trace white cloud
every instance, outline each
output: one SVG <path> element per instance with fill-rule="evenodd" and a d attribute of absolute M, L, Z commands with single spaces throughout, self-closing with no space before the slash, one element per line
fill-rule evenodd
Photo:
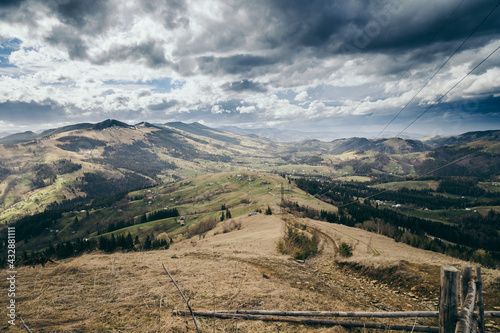
<path fill-rule="evenodd" d="M 60 122 L 84 119 L 83 115 L 93 119 L 102 115 L 123 115 L 151 117 L 148 121 L 162 120 L 191 113 L 207 117 L 225 117 L 227 122 L 244 117 L 260 123 L 284 124 L 299 121 L 305 117 L 315 119 L 367 115 L 375 112 L 379 115 L 391 115 L 407 103 L 445 59 L 451 43 L 464 37 L 458 34 L 430 45 L 425 54 L 398 83 L 398 79 L 423 46 L 420 36 L 425 36 L 430 23 L 439 21 L 449 9 L 446 1 L 434 6 L 433 2 L 425 3 L 435 9 L 431 16 L 412 5 L 402 6 L 399 12 L 392 12 L 391 20 L 380 34 L 372 38 L 366 47 L 345 55 L 338 51 L 338 47 L 352 42 L 353 32 L 363 31 L 378 9 L 370 5 L 364 8 L 356 1 L 350 4 L 332 3 L 331 8 L 316 8 L 323 3 L 307 2 L 290 3 L 285 10 L 273 2 L 258 3 L 207 1 L 203 2 L 175 1 L 167 5 L 155 2 L 153 7 L 144 2 L 109 0 L 102 9 L 87 8 L 82 12 L 61 13 L 52 2 L 28 0 L 0 15 L 0 42 L 18 38 L 21 42 L 17 49 L 4 51 L 11 67 L 0 67 L 0 102 L 51 104 L 54 109 L 62 110 Z M 470 40 L 469 49 L 460 51 L 414 100 L 412 106 L 425 106 L 432 103 L 496 47 L 500 39 L 497 32 L 484 32 L 481 38 Z M 493 57 L 450 93 L 445 101 L 456 101 L 498 95 L 500 84 L 500 63 Z M 168 80 L 182 82 L 179 86 L 167 85 Z M 478 5 L 468 4 L 469 8 L 480 12 Z M 410 17 L 418 17 L 418 23 L 406 20 Z M 317 14 L 313 20 L 309 20 L 312 9 Z M 475 11 L 469 10 L 460 15 L 472 15 Z M 4 121 L 0 127 L 12 126 Z"/>
<path fill-rule="evenodd" d="M 248 113 L 252 113 L 256 112 L 256 110 L 255 106 L 240 106 L 242 107 L 237 107 L 236 110 L 240 112 L 242 114 Z"/>
<path fill-rule="evenodd" d="M 308 97 L 308 93 L 305 91 L 303 91 L 301 92 L 295 96 L 294 100 L 297 101 L 302 102 L 306 101 Z"/>

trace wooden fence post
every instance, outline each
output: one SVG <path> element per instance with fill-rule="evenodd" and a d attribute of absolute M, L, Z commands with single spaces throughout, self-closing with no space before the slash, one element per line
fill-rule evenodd
<path fill-rule="evenodd" d="M 466 299 L 465 299 L 463 307 L 459 313 L 459 320 L 456 326 L 455 333 L 467 333 L 476 332 L 477 323 L 473 319 L 474 315 L 474 311 L 476 296 L 476 284 L 472 279 L 469 283 L 469 288 Z"/>
<path fill-rule="evenodd" d="M 472 274 L 472 266 L 465 264 L 463 264 L 461 270 L 461 283 L 460 298 L 460 302 L 461 308 L 463 308 L 468 291 L 469 285 L 469 281 L 471 280 Z"/>
<path fill-rule="evenodd" d="M 440 326 L 439 331 L 441 333 L 454 333 L 458 316 L 458 271 L 456 268 L 447 266 L 442 266 L 441 271 L 441 289 L 439 313 Z"/>
<path fill-rule="evenodd" d="M 476 276 L 477 280 L 476 284 L 477 294 L 477 301 L 479 309 L 479 332 L 481 333 L 485 333 L 485 329 L 484 310 L 484 306 L 482 292 L 482 284 L 481 267 L 477 265 L 476 270 Z"/>

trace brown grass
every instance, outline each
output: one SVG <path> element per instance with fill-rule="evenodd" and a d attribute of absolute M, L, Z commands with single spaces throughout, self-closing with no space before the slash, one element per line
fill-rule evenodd
<path fill-rule="evenodd" d="M 224 234 L 222 222 L 203 237 L 174 242 L 169 250 L 147 252 L 104 254 L 95 253 L 50 264 L 43 268 L 20 267 L 17 277 L 17 311 L 34 332 L 195 332 L 191 318 L 172 316 L 173 309 L 187 310 L 185 303 L 161 266 L 165 264 L 194 309 L 221 309 L 307 310 L 337 311 L 424 310 L 435 309 L 435 286 L 433 282 L 441 264 L 461 264 L 458 260 L 397 244 L 382 236 L 371 234 L 361 230 L 309 220 L 299 221 L 324 232 L 321 245 L 321 253 L 302 264 L 276 253 L 276 242 L 280 236 L 283 221 L 277 216 L 258 215 L 233 219 L 242 227 Z M 257 321 L 215 320 L 216 332 L 277 332 L 276 324 Z M 416 298 L 410 295 L 412 285 L 391 285 L 387 279 L 391 265 L 402 265 L 398 274 L 409 283 L 421 286 L 427 281 L 434 290 L 425 298 L 414 289 Z M 335 263 L 335 255 L 332 245 L 336 238 L 348 241 L 358 241 L 353 257 L 346 260 L 346 264 Z M 342 328 L 311 327 L 280 323 L 280 332 L 341 332 Z M 210 318 L 199 318 L 202 332 L 213 332 L 214 320 Z M 485 278 L 499 277 L 498 271 L 485 270 Z M 386 267 L 385 273 L 374 278 L 378 268 Z M 414 320 L 402 320 L 407 324 L 413 324 Z M 2 329 L 9 329 L 5 320 Z M 7 287 L 4 280 L 0 287 Z M 368 246 L 374 250 L 367 251 Z"/>

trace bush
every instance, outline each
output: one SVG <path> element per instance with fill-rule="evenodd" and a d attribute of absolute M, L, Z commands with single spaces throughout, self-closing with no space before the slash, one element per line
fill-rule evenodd
<path fill-rule="evenodd" d="M 347 242 L 343 242 L 341 243 L 340 243 L 337 250 L 338 250 L 338 254 L 342 256 L 343 257 L 349 257 L 353 255 L 353 251 L 352 246 L 346 243 Z"/>
<path fill-rule="evenodd" d="M 285 229 L 282 238 L 278 241 L 277 246 L 277 251 L 282 254 L 289 254 L 294 258 L 299 260 L 303 260 L 312 255 L 316 254 L 318 250 L 319 239 L 315 233 L 311 238 L 305 233 L 297 229 L 292 223 L 288 222 L 285 227 Z"/>
<path fill-rule="evenodd" d="M 209 219 L 211 220 L 202 221 L 198 224 L 189 229 L 187 233 L 187 238 L 190 238 L 196 235 L 201 235 L 208 231 L 212 229 L 216 226 L 217 222 L 215 219 Z"/>
<path fill-rule="evenodd" d="M 224 224 L 223 227 L 223 233 L 227 233 L 235 229 L 241 230 L 241 222 L 235 222 L 234 220 L 230 220 L 230 221 Z"/>

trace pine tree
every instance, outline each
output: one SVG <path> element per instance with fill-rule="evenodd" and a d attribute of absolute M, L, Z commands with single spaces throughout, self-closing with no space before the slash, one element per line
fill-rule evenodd
<path fill-rule="evenodd" d="M 226 218 L 228 219 L 232 218 L 232 216 L 229 210 L 230 209 L 226 209 Z"/>
<path fill-rule="evenodd" d="M 223 211 L 220 218 L 220 221 L 224 221 L 225 218 L 224 211 Z"/>
<path fill-rule="evenodd" d="M 270 207 L 268 206 L 265 213 L 267 215 L 272 215 L 272 211 Z"/>
<path fill-rule="evenodd" d="M 148 235 L 146 238 L 145 243 L 144 241 L 143 249 L 146 250 L 150 250 L 152 246 L 152 244 L 150 236 Z"/>
<path fill-rule="evenodd" d="M 134 242 L 132 237 L 130 233 L 130 231 L 127 235 L 125 244 L 125 248 L 128 249 L 133 249 L 134 247 Z"/>

